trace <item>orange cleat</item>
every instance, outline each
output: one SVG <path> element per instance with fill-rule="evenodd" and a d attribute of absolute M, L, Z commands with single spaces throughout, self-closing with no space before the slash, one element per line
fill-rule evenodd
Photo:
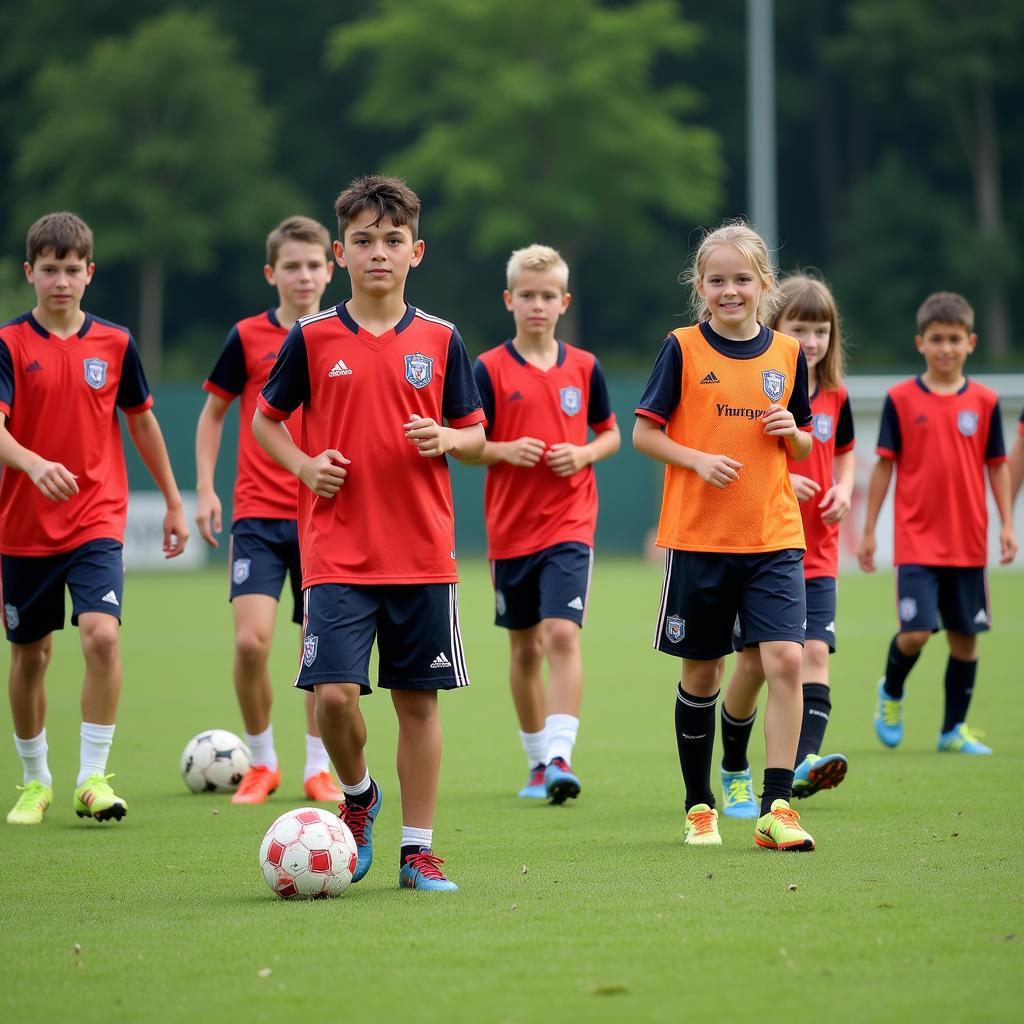
<path fill-rule="evenodd" d="M 324 802 L 339 803 L 344 800 L 344 794 L 327 771 L 321 771 L 305 780 L 304 789 L 306 797 L 314 802 Z"/>
<path fill-rule="evenodd" d="M 231 798 L 232 804 L 257 804 L 265 802 L 271 794 L 275 792 L 281 781 L 280 767 L 273 769 L 266 765 L 253 765 L 242 779 L 238 789 Z"/>

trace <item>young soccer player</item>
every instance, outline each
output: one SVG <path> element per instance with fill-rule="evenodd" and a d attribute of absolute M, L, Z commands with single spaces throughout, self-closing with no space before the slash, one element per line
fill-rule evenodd
<path fill-rule="evenodd" d="M 232 401 L 240 395 L 241 411 L 230 549 L 230 594 L 234 623 L 234 684 L 254 762 L 231 799 L 234 804 L 264 803 L 282 782 L 271 722 L 272 690 L 268 663 L 279 598 L 286 575 L 290 575 L 294 622 L 301 625 L 301 573 L 297 525 L 298 481 L 266 454 L 253 437 L 251 427 L 257 397 L 275 363 L 284 338 L 297 319 L 317 311 L 334 268 L 328 230 L 308 217 L 292 216 L 279 223 L 267 236 L 264 279 L 277 290 L 278 305 L 235 324 L 204 388 L 208 393 L 196 431 L 197 523 L 202 539 L 215 548 L 221 527 L 221 503 L 214 487 L 214 474 L 226 415 Z M 307 732 L 304 795 L 312 801 L 339 801 L 343 797 L 328 772 L 328 756 L 315 721 L 313 693 L 306 693 Z M 299 437 L 301 415 L 298 411 L 285 422 L 294 440 Z"/>
<path fill-rule="evenodd" d="M 725 654 L 732 652 L 734 623 L 739 627 L 741 646 L 757 645 L 769 687 L 765 720 L 766 762 L 762 803 L 753 838 L 759 847 L 786 850 L 813 850 L 814 843 L 790 805 L 801 714 L 801 675 L 805 612 L 802 523 L 786 459 L 805 459 L 811 450 L 811 412 L 807 391 L 807 366 L 798 341 L 762 326 L 776 286 L 770 255 L 762 238 L 743 222 L 730 222 L 704 236 L 687 279 L 692 286 L 698 324 L 673 331 L 665 340 L 637 409 L 633 438 L 636 449 L 667 465 L 657 544 L 667 549 L 665 574 L 654 642 L 655 649 L 682 658 L 682 679 L 676 689 L 675 731 L 686 796 L 685 844 L 720 845 L 718 817 L 710 782 L 717 699 Z"/>
<path fill-rule="evenodd" d="M 315 692 L 317 723 L 346 793 L 339 814 L 352 830 L 359 849 L 355 881 L 364 877 L 372 861 L 372 826 L 381 806 L 381 792 L 364 759 L 366 731 L 359 696 L 370 693 L 368 662 L 375 637 L 379 656 L 378 685 L 390 690 L 399 725 L 397 764 L 404 812 L 398 885 L 417 890 L 454 891 L 431 847 L 441 751 L 437 691 L 469 685 L 458 619 L 453 510 L 446 453 L 460 459 L 478 458 L 484 446 L 483 413 L 467 353 L 454 325 L 405 303 L 406 275 L 423 259 L 424 243 L 418 238 L 419 199 L 402 180 L 371 175 L 352 182 L 336 199 L 340 239 L 334 242 L 336 261 L 348 271 L 353 297 L 333 308 L 297 321 L 286 339 L 273 372 L 259 399 L 252 426 L 258 442 L 299 480 L 299 526 L 303 568 L 304 644 L 296 686 Z M 302 405 L 301 447 L 297 446 L 282 421 Z"/>
<path fill-rule="evenodd" d="M 993 753 L 965 724 L 977 672 L 978 651 L 977 634 L 989 630 L 990 618 L 986 579 L 987 513 L 983 467 L 987 466 L 989 481 L 1001 521 L 1000 564 L 1012 563 L 1018 549 L 1011 518 L 1010 485 L 997 394 L 963 375 L 965 363 L 976 344 L 973 309 L 961 295 L 941 291 L 927 297 L 917 312 L 916 347 L 925 360 L 925 372 L 888 390 L 876 449 L 879 459 L 870 478 L 864 529 L 857 555 L 863 571 L 874 572 L 877 518 L 897 466 L 894 513 L 899 629 L 890 644 L 884 674 L 879 683 L 874 730 L 887 747 L 898 747 L 903 735 L 903 702 L 905 681 L 931 634 L 945 628 L 950 652 L 945 674 L 945 709 L 937 750 L 974 755 Z"/>
<path fill-rule="evenodd" d="M 810 457 L 799 463 L 789 462 L 790 478 L 800 506 L 806 544 L 804 575 L 807 614 L 802 666 L 803 717 L 797 749 L 793 796 L 804 797 L 839 784 L 846 775 L 847 761 L 842 754 L 819 755 L 830 714 L 829 657 L 836 649 L 836 588 L 839 524 L 850 512 L 855 467 L 853 418 L 843 380 L 844 356 L 838 311 L 830 289 L 820 280 L 806 274 L 793 274 L 781 281 L 777 313 L 767 319 L 768 326 L 798 340 L 807 364 L 814 438 Z M 723 756 L 721 772 L 725 815 L 751 819 L 759 815 L 747 758 L 747 746 L 756 715 L 757 699 L 765 678 L 758 647 L 739 647 L 733 675 L 727 686 L 721 709 Z"/>
<path fill-rule="evenodd" d="M 124 575 L 122 548 L 128 497 L 127 478 L 117 408 L 124 412 L 131 439 L 164 497 L 163 549 L 168 559 L 181 554 L 189 537 L 181 502 L 136 346 L 128 330 L 82 311 L 82 298 L 94 272 L 92 231 L 75 213 L 59 212 L 43 216 L 28 229 L 25 274 L 37 293 L 35 308 L 0 328 L 0 509 L 0 573 L 7 638 L 11 644 L 9 690 L 17 751 L 24 767 L 20 798 L 7 816 L 8 824 L 39 825 L 52 799 L 52 778 L 47 761 L 45 676 L 52 652 L 52 632 L 64 627 L 64 588 L 72 595 L 72 624 L 78 627 L 86 666 L 81 701 L 80 764 L 72 806 L 78 816 L 103 821 L 125 817 L 128 802 L 113 791 L 106 772 L 122 681 L 119 641 Z"/>
<path fill-rule="evenodd" d="M 570 765 L 578 730 L 583 681 L 580 637 L 589 593 L 598 502 L 593 463 L 612 456 L 621 444 L 601 367 L 594 355 L 556 339 L 557 322 L 569 305 L 568 266 L 556 250 L 539 244 L 513 251 L 507 265 L 504 303 L 515 319 L 515 337 L 484 353 L 473 367 L 487 419 L 488 440 L 479 463 L 488 466 L 485 497 L 489 552 L 496 595 L 496 624 L 509 630 L 511 689 L 530 775 L 519 797 L 545 799 L 557 805 L 580 794 L 580 782 Z M 546 658 L 550 672 L 545 700 L 542 670 Z M 588 442 L 588 427 L 597 436 Z"/>

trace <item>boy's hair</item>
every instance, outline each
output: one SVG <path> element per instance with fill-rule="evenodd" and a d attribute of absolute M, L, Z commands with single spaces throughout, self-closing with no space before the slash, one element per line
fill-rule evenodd
<path fill-rule="evenodd" d="M 92 231 L 83 219 L 74 213 L 66 210 L 43 215 L 30 226 L 26 238 L 26 260 L 30 265 L 34 263 L 37 257 L 47 250 L 52 249 L 57 259 L 64 259 L 69 253 L 73 252 L 87 263 L 92 261 L 94 239 Z"/>
<path fill-rule="evenodd" d="M 715 248 L 725 245 L 731 245 L 745 258 L 751 269 L 759 279 L 762 290 L 757 312 L 757 319 L 763 323 L 771 316 L 776 304 L 776 274 L 772 255 L 763 239 L 742 217 L 722 222 L 719 227 L 704 234 L 697 249 L 690 268 L 678 276 L 680 283 L 691 287 L 691 307 L 698 323 L 711 320 L 711 312 L 702 296 L 697 292 L 697 286 L 703 276 L 709 256 Z"/>
<path fill-rule="evenodd" d="M 331 263 L 333 259 L 329 230 L 319 222 L 311 218 L 299 215 L 295 215 L 282 220 L 268 235 L 266 241 L 266 262 L 271 267 L 275 266 L 281 248 L 287 241 L 294 241 L 321 246 L 324 250 L 327 261 Z"/>
<path fill-rule="evenodd" d="M 343 241 L 346 228 L 356 216 L 367 210 L 373 210 L 377 215 L 373 225 L 388 217 L 395 226 L 405 225 L 410 228 L 414 242 L 418 237 L 418 225 L 421 206 L 419 198 L 404 180 L 394 177 L 378 175 L 369 175 L 354 180 L 339 194 L 335 202 L 335 211 L 337 215 L 339 239 Z"/>
<path fill-rule="evenodd" d="M 916 316 L 917 332 L 922 336 L 929 325 L 934 322 L 964 325 L 969 332 L 973 332 L 974 322 L 974 310 L 961 294 L 950 292 L 936 292 L 928 296 L 918 309 Z"/>
<path fill-rule="evenodd" d="M 827 284 L 812 269 L 790 274 L 783 278 L 778 289 L 776 310 L 765 320 L 766 325 L 774 329 L 782 319 L 797 321 L 816 322 L 826 322 L 830 324 L 829 346 L 823 359 L 817 364 L 816 373 L 819 386 L 828 389 L 840 387 L 846 368 L 846 355 L 841 330 L 840 316 L 833 296 Z"/>
<path fill-rule="evenodd" d="M 540 244 L 533 244 L 512 252 L 506 266 L 506 278 L 508 290 L 512 290 L 521 273 L 525 271 L 540 272 L 550 272 L 558 279 L 560 288 L 564 292 L 568 291 L 569 267 L 558 251 L 551 247 Z"/>

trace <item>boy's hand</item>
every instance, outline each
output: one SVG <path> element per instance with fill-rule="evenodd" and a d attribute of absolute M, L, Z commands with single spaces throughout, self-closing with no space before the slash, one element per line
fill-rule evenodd
<path fill-rule="evenodd" d="M 222 507 L 220 499 L 215 492 L 202 490 L 197 493 L 196 523 L 202 539 L 213 548 L 219 548 L 219 543 L 214 535 L 222 531 Z"/>
<path fill-rule="evenodd" d="M 561 477 L 569 477 L 591 463 L 592 459 L 588 449 L 565 442 L 561 442 L 551 446 L 545 456 L 548 466 L 555 475 Z"/>
<path fill-rule="evenodd" d="M 768 408 L 763 417 L 763 427 L 765 435 L 781 437 L 795 437 L 798 432 L 794 418 L 791 412 L 776 403 L 772 403 Z"/>
<path fill-rule="evenodd" d="M 178 505 L 168 508 L 163 521 L 163 551 L 166 559 L 174 558 L 182 554 L 190 535 L 186 521 L 183 508 Z"/>
<path fill-rule="evenodd" d="M 809 477 L 794 473 L 790 473 L 790 478 L 797 500 L 802 503 L 808 501 L 816 495 L 821 489 L 821 485 Z"/>
<path fill-rule="evenodd" d="M 410 420 L 403 425 L 406 439 L 415 444 L 421 456 L 429 458 L 443 455 L 452 449 L 454 445 L 450 430 L 439 424 L 434 419 L 422 417 L 417 414 L 410 414 Z"/>
<path fill-rule="evenodd" d="M 724 488 L 739 478 L 739 472 L 743 464 L 727 456 L 700 452 L 693 468 L 703 480 L 719 488 Z"/>
<path fill-rule="evenodd" d="M 857 551 L 857 557 L 862 571 L 870 573 L 875 572 L 875 563 L 874 558 L 877 546 L 875 533 L 866 531 L 863 535 Z"/>
<path fill-rule="evenodd" d="M 845 519 L 851 510 L 852 497 L 848 488 L 840 484 L 836 484 L 828 490 L 819 506 L 823 522 L 827 524 L 839 523 Z"/>
<path fill-rule="evenodd" d="M 41 460 L 29 474 L 31 480 L 44 495 L 51 500 L 64 502 L 80 491 L 76 481 L 76 475 L 72 473 L 61 463 Z"/>
<path fill-rule="evenodd" d="M 300 469 L 299 478 L 317 497 L 331 498 L 335 496 L 345 480 L 348 472 L 344 467 L 350 464 L 350 460 L 346 459 L 339 451 L 330 449 L 306 461 Z"/>
<path fill-rule="evenodd" d="M 1000 564 L 1005 565 L 1010 564 L 1015 558 L 1018 551 L 1018 544 L 1012 526 L 1007 525 L 1002 527 L 1000 534 Z"/>
<path fill-rule="evenodd" d="M 503 460 L 511 465 L 523 468 L 530 468 L 538 464 L 545 451 L 545 443 L 540 439 L 524 436 L 513 441 L 503 442 Z"/>

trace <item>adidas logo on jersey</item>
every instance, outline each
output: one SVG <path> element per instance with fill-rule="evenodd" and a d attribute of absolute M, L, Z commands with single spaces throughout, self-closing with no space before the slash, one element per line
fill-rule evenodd
<path fill-rule="evenodd" d="M 720 383 L 720 380 L 712 370 L 699 382 L 702 384 L 716 384 Z"/>
<path fill-rule="evenodd" d="M 430 669 L 443 669 L 452 667 L 451 663 L 442 650 L 438 655 L 430 664 Z"/>
<path fill-rule="evenodd" d="M 262 357 L 263 361 L 276 361 L 278 354 L 274 351 L 269 351 Z"/>
<path fill-rule="evenodd" d="M 584 606 L 582 600 L 580 596 L 577 596 L 568 603 L 568 607 L 575 610 L 579 611 L 583 611 Z"/>
<path fill-rule="evenodd" d="M 329 372 L 328 376 L 331 378 L 352 374 L 352 370 L 348 368 L 343 360 L 339 359 Z"/>
<path fill-rule="evenodd" d="M 988 624 L 989 620 L 986 610 L 982 607 L 974 617 L 973 622 L 976 624 Z"/>
<path fill-rule="evenodd" d="M 524 397 L 518 389 L 509 396 L 508 401 L 523 401 Z"/>
<path fill-rule="evenodd" d="M 114 591 L 110 589 L 101 599 L 100 601 L 118 606 L 120 604 Z"/>
<path fill-rule="evenodd" d="M 43 367 L 41 365 L 37 360 L 33 360 L 25 369 L 25 373 L 37 372 L 42 371 Z"/>

